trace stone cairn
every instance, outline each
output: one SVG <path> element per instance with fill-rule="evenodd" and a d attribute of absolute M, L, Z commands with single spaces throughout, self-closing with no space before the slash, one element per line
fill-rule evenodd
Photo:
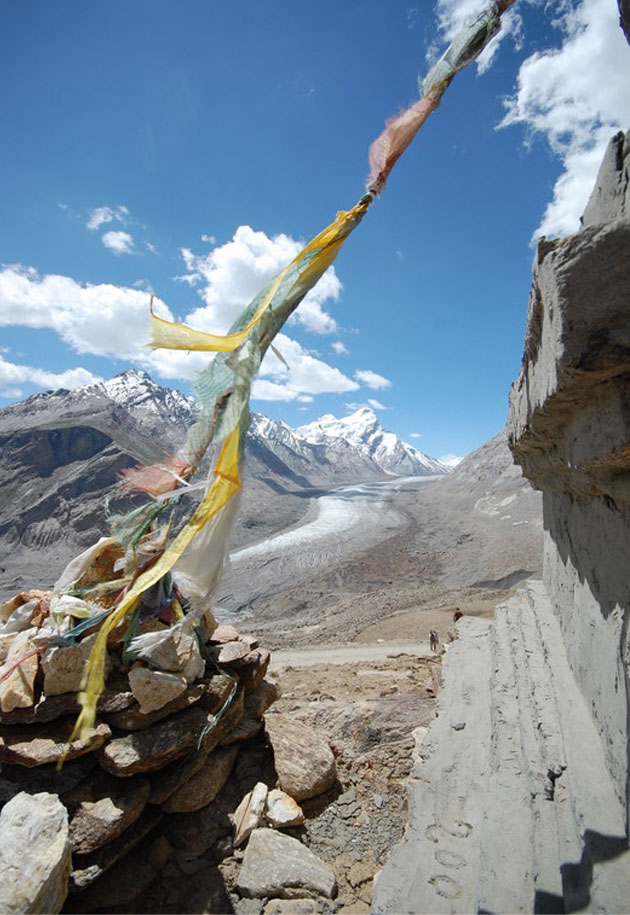
<path fill-rule="evenodd" d="M 78 695 L 87 659 L 98 629 L 85 628 L 84 618 L 93 608 L 77 597 L 33 590 L 22 592 L 0 606 L 0 912 L 90 911 L 112 904 L 117 871 L 131 860 L 137 865 L 137 892 L 142 890 L 144 850 L 148 853 L 150 881 L 167 861 L 172 849 L 165 837 L 165 820 L 184 817 L 209 807 L 228 781 L 240 748 L 263 730 L 263 714 L 280 694 L 277 686 L 265 678 L 271 655 L 253 637 L 239 634 L 231 625 L 218 625 L 208 610 L 196 631 L 184 620 L 164 622 L 154 616 L 142 623 L 138 632 L 160 635 L 148 659 L 126 660 L 122 634 L 114 629 L 108 640 L 105 690 L 99 698 L 95 726 L 80 739 L 69 740 L 79 710 Z M 327 745 L 320 747 L 319 761 L 295 759 L 295 745 L 286 746 L 285 729 L 276 725 L 276 738 L 270 728 L 266 736 L 274 751 L 279 787 L 270 791 L 262 782 L 246 795 L 233 816 L 234 834 L 222 841 L 235 848 L 256 833 L 243 862 L 241 895 L 272 894 L 273 888 L 257 885 L 257 866 L 270 844 L 272 858 L 277 840 L 295 844 L 307 855 L 312 854 L 295 839 L 273 833 L 271 828 L 299 825 L 305 819 L 297 801 L 324 791 L 337 779 L 333 755 Z M 105 550 L 85 573 L 80 584 L 109 580 L 115 558 Z M 47 644 L 60 619 L 67 630 L 81 621 L 83 638 L 65 648 Z M 311 861 L 313 893 L 334 893 L 334 876 L 313 856 L 320 869 Z M 276 875 L 275 895 L 289 895 Z M 284 862 L 291 862 L 290 848 L 283 848 Z"/>

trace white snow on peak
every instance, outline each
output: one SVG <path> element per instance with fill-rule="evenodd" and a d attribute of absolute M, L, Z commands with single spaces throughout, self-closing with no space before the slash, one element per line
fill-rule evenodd
<path fill-rule="evenodd" d="M 353 443 L 364 442 L 370 431 L 380 426 L 376 416 L 370 408 L 361 408 L 348 416 L 340 419 L 331 414 L 326 414 L 309 424 L 297 428 L 293 433 L 299 438 L 312 443 L 320 443 L 327 439 L 340 439 Z"/>
<path fill-rule="evenodd" d="M 130 369 L 107 381 L 99 383 L 96 387 L 100 387 L 106 395 L 115 402 L 125 406 L 142 406 L 149 411 L 156 412 L 164 405 L 171 409 L 178 409 L 187 412 L 192 410 L 194 399 L 186 397 L 175 389 L 165 388 L 155 383 L 147 373 L 141 370 Z"/>
<path fill-rule="evenodd" d="M 439 461 L 424 454 L 401 440 L 392 432 L 383 428 L 373 410 L 363 407 L 346 417 L 339 419 L 328 413 L 312 423 L 300 427 L 293 432 L 295 436 L 311 444 L 332 445 L 343 442 L 350 445 L 387 473 L 438 474 L 447 472 L 448 468 Z"/>

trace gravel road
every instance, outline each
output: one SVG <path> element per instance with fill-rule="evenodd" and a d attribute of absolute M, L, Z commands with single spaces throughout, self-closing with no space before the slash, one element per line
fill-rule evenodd
<path fill-rule="evenodd" d="M 359 662 L 372 662 L 408 656 L 418 659 L 431 659 L 436 657 L 430 650 L 428 642 L 382 641 L 377 643 L 354 643 L 346 645 L 322 646 L 312 649 L 274 650 L 269 669 L 279 671 L 290 666 L 296 668 L 319 665 L 338 665 L 355 664 Z"/>

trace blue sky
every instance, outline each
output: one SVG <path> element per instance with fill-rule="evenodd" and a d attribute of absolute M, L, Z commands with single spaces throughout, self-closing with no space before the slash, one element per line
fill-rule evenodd
<path fill-rule="evenodd" d="M 190 392 L 188 379 L 207 357 L 145 350 L 149 291 L 155 292 L 161 313 L 213 330 L 224 330 L 244 303 L 309 239 L 363 194 L 369 145 L 389 118 L 417 98 L 417 77 L 424 74 L 466 14 L 480 8 L 474 0 L 404 3 L 393 0 L 325 0 L 319 3 L 182 0 L 23 0 L 0 4 L 0 101 L 4 128 L 0 154 L 0 406 L 55 386 L 74 387 L 134 367 L 147 369 L 156 381 Z M 575 232 L 607 140 L 616 130 L 630 127 L 630 51 L 619 28 L 616 0 L 518 1 L 507 19 L 505 33 L 480 63 L 459 75 L 394 170 L 384 192 L 277 344 L 290 370 L 269 354 L 256 388 L 252 408 L 297 426 L 330 411 L 340 417 L 359 405 L 373 405 L 384 425 L 432 456 L 465 455 L 504 425 L 509 387 L 520 367 L 535 235 Z"/>

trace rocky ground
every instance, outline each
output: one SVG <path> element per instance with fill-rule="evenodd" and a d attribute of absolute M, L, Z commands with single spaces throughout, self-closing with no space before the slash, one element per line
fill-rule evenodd
<path fill-rule="evenodd" d="M 235 889 L 245 853 L 223 838 L 213 842 L 213 831 L 219 835 L 226 812 L 235 808 L 236 798 L 260 779 L 273 785 L 275 775 L 269 752 L 262 738 L 237 763 L 237 776 L 214 806 L 212 819 L 201 815 L 184 830 L 171 829 L 168 837 L 176 852 L 148 893 L 136 902 L 136 912 L 321 912 L 368 913 L 374 878 L 394 844 L 402 838 L 407 820 L 407 792 L 404 784 L 414 761 L 414 730 L 426 728 L 434 718 L 440 671 L 439 657 L 431 656 L 422 645 L 420 654 L 402 653 L 393 648 L 388 657 L 373 661 L 302 666 L 299 651 L 290 656 L 282 653 L 271 674 L 282 690 L 282 697 L 267 714 L 268 719 L 280 713 L 309 725 L 331 745 L 336 758 L 338 780 L 326 793 L 301 804 L 306 817 L 304 825 L 283 831 L 301 841 L 335 872 L 338 890 L 335 900 L 298 902 L 245 898 Z"/>

